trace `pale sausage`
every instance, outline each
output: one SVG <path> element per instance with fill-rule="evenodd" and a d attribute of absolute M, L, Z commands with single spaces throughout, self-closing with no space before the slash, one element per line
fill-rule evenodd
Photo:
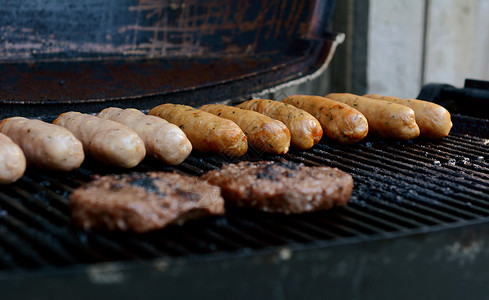
<path fill-rule="evenodd" d="M 189 155 L 192 149 L 192 145 L 182 130 L 175 125 L 170 123 L 163 119 L 155 116 L 147 115 L 136 109 L 122 109 L 114 107 L 110 107 L 101 111 L 97 116 L 104 119 L 112 120 L 125 125 L 134 130 L 141 138 L 144 142 L 146 150 L 148 155 L 169 165 L 177 165 L 184 161 Z"/>
<path fill-rule="evenodd" d="M 75 112 L 66 112 L 56 118 L 53 123 L 64 127 L 71 131 L 83 144 L 83 148 L 87 154 L 102 162 L 119 167 L 127 168 L 131 168 L 137 165 L 144 158 L 146 153 L 144 143 L 136 133 L 125 125 L 109 120 L 105 120 L 92 115 Z"/>
<path fill-rule="evenodd" d="M 21 178 L 25 171 L 26 167 L 26 159 L 24 154 L 20 147 L 16 144 L 7 136 L 1 133 L 0 134 L 0 184 L 8 184 L 16 181 Z"/>
<path fill-rule="evenodd" d="M 71 171 L 76 169 L 81 165 L 84 160 L 84 151 L 81 143 L 68 129 L 35 119 L 29 119 L 21 117 L 11 117 L 0 121 L 0 132 L 10 137 L 23 150 L 28 164 L 36 166 L 40 168 L 58 171 Z"/>

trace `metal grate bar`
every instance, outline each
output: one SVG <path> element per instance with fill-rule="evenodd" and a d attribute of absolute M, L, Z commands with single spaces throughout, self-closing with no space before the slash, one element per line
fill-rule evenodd
<path fill-rule="evenodd" d="M 443 139 L 440 143 L 445 144 L 449 147 L 453 147 L 457 149 L 462 150 L 464 156 L 466 154 L 464 150 L 468 150 L 470 154 L 474 155 L 477 160 L 481 153 L 488 153 L 487 145 L 484 145 L 484 140 L 476 137 L 469 137 L 459 134 L 455 133 L 451 133 L 450 135 Z"/>
<path fill-rule="evenodd" d="M 410 185 L 406 185 L 406 181 L 401 181 L 396 178 L 397 173 L 381 171 L 378 171 L 378 168 L 368 166 L 368 164 L 364 164 L 363 169 L 354 169 L 349 167 L 347 168 L 345 164 L 347 162 L 352 162 L 355 166 L 359 161 L 362 162 L 366 161 L 363 158 L 351 153 L 348 155 L 357 159 L 353 161 L 349 159 L 343 159 L 343 164 L 338 167 L 348 170 L 354 177 L 357 182 L 359 181 L 369 186 L 380 189 L 384 193 L 383 186 L 387 181 L 391 184 L 404 185 L 408 191 L 414 187 Z M 423 202 L 435 204 L 430 197 L 428 198 L 418 194 L 411 196 L 401 196 L 407 204 L 417 203 L 418 209 L 422 208 L 426 210 L 430 213 L 441 216 L 443 221 L 455 221 L 460 220 L 459 214 L 461 214 L 467 218 L 473 217 L 465 212 L 458 210 L 454 211 L 453 209 L 442 203 L 436 202 L 437 206 L 445 208 L 450 214 L 440 212 L 432 209 L 421 203 Z M 323 157 L 315 156 L 314 160 L 321 160 L 323 164 L 335 166 L 335 163 L 330 159 L 326 159 Z M 306 162 L 316 164 L 315 162 L 307 161 L 302 158 L 295 157 L 289 153 L 289 157 L 297 161 Z M 414 200 L 418 202 L 409 202 L 408 199 L 412 198 L 416 196 Z M 377 174 L 376 174 L 371 171 L 377 171 Z M 346 153 L 342 154 L 346 157 Z M 372 170 L 369 172 L 369 167 Z M 388 175 L 381 175 L 385 173 Z M 368 160 L 367 163 L 371 163 Z"/>
<path fill-rule="evenodd" d="M 276 233 L 277 234 L 286 235 L 294 239 L 295 242 L 308 242 L 316 240 L 309 232 L 304 231 L 299 228 L 290 225 L 289 222 L 284 222 L 282 215 L 278 215 L 271 218 L 266 216 L 254 220 L 259 224 L 264 227 Z"/>
<path fill-rule="evenodd" d="M 341 236 L 346 237 L 358 236 L 359 237 L 365 236 L 367 235 L 363 229 L 363 228 L 359 229 L 339 221 L 340 220 L 337 215 L 333 214 L 329 214 L 326 216 L 315 214 L 309 217 L 316 223 L 327 228 L 328 230 L 338 232 Z"/>
<path fill-rule="evenodd" d="M 348 208 L 350 207 L 346 207 L 342 209 L 346 210 L 340 214 L 336 216 L 339 219 L 344 223 L 350 226 L 368 234 L 378 234 L 378 233 L 394 231 L 394 228 L 383 228 L 385 225 L 385 223 L 377 221 L 378 222 L 371 222 L 372 218 L 368 217 L 365 213 L 361 218 L 359 214 L 355 214 L 354 209 Z"/>
<path fill-rule="evenodd" d="M 425 170 L 421 170 L 416 168 L 412 168 L 408 171 L 403 168 L 409 168 L 409 166 L 404 165 L 400 165 L 393 159 L 383 161 L 383 163 L 390 165 L 384 169 L 392 169 L 392 171 L 390 172 L 383 170 L 382 173 L 390 176 L 395 178 L 398 174 L 402 174 L 406 176 L 405 178 L 401 178 L 401 182 L 406 182 L 413 183 L 424 188 L 422 191 L 429 194 L 427 195 L 431 198 L 440 199 L 447 199 L 447 195 L 443 195 L 448 191 L 442 186 L 439 185 L 440 181 L 447 187 L 451 189 L 456 188 L 466 190 L 469 188 L 459 187 L 460 186 L 453 187 L 453 182 L 451 181 L 441 179 L 434 181 L 433 178 L 427 178 L 427 180 L 421 180 L 417 178 L 412 177 L 410 172 L 416 172 L 422 176 L 423 172 L 428 172 L 439 177 L 441 175 Z M 375 154 L 371 154 L 376 158 L 380 159 L 383 157 L 389 157 L 393 156 L 389 153 L 382 153 L 381 155 Z M 487 195 L 476 192 L 476 195 L 488 198 L 489 199 Z M 416 161 L 410 161 L 411 165 L 418 163 Z M 391 165 L 399 165 L 398 169 Z M 355 158 L 361 160 L 361 157 L 355 156 Z M 371 168 L 379 169 L 374 166 Z M 469 190 L 468 192 L 473 192 L 473 190 Z"/>
<path fill-rule="evenodd" d="M 342 236 L 338 234 L 323 227 L 317 226 L 317 224 L 314 224 L 309 221 L 307 217 L 303 217 L 299 216 L 290 220 L 290 223 L 299 226 L 308 232 L 312 234 L 318 238 L 323 239 L 339 238 Z"/>
<path fill-rule="evenodd" d="M 127 252 L 132 253 L 137 253 L 139 259 L 140 258 L 156 257 L 163 256 L 165 253 L 161 251 L 149 242 L 136 236 L 132 236 L 129 234 L 122 234 L 119 236 L 117 236 L 117 239 L 121 245 Z"/>
<path fill-rule="evenodd" d="M 120 242 L 116 238 L 116 236 L 110 233 L 100 232 L 87 231 L 83 233 L 79 233 L 79 239 L 84 247 L 89 250 L 95 249 L 110 258 L 109 260 L 140 260 L 141 256 L 137 253 L 132 252 L 122 246 Z"/>
<path fill-rule="evenodd" d="M 481 183 L 481 181 L 489 179 L 489 176 L 486 172 L 489 168 L 481 166 L 477 166 L 477 168 L 472 168 L 471 164 L 464 163 L 463 167 L 450 163 L 450 153 L 442 152 L 438 149 L 434 149 L 421 144 L 417 144 L 409 148 L 403 148 L 399 149 L 399 153 L 409 161 L 428 168 L 433 173 L 443 173 L 452 175 L 456 175 L 461 171 L 467 172 L 468 171 L 473 171 L 471 174 L 475 176 L 467 179 L 476 183 Z M 452 179 L 460 181 L 457 176 Z M 479 164 L 486 164 L 482 161 L 478 161 Z M 397 156 L 390 154 L 392 158 Z M 452 157 L 457 158 L 457 155 Z"/>
<path fill-rule="evenodd" d="M 237 239 L 227 237 L 220 234 L 217 231 L 210 228 L 206 228 L 203 232 L 203 233 L 202 237 L 207 240 L 210 241 L 214 241 L 212 242 L 216 245 L 219 250 L 229 250 L 233 251 L 247 247 L 246 246 L 246 244 L 241 242 L 237 241 Z"/>
<path fill-rule="evenodd" d="M 448 138 L 439 141 L 436 146 L 435 152 L 444 152 L 450 157 L 464 157 L 469 158 L 475 160 L 479 160 L 480 154 L 482 152 L 484 152 L 484 150 L 472 144 L 464 143 L 459 142 L 459 141 Z M 430 143 L 427 141 L 419 143 L 425 147 L 430 147 Z"/>
<path fill-rule="evenodd" d="M 26 268 L 31 268 L 45 266 L 50 264 L 46 260 L 39 255 L 39 250 L 35 246 L 31 244 L 31 241 L 26 240 L 15 233 L 11 231 L 9 227 L 5 226 L 4 222 L 5 216 L 0 221 L 0 231 L 2 238 L 0 241 L 0 245 L 3 245 L 4 249 L 8 250 L 10 257 L 11 263 L 8 265 L 13 265 L 20 266 Z"/>
<path fill-rule="evenodd" d="M 144 236 L 147 241 L 150 241 L 153 246 L 163 252 L 167 255 L 172 256 L 176 256 L 189 255 L 193 253 L 190 249 L 178 242 L 178 239 L 174 238 L 172 232 L 172 226 L 166 228 L 168 230 L 149 233 Z"/>
<path fill-rule="evenodd" d="M 362 220 L 368 224 L 373 224 L 377 227 L 381 229 L 380 231 L 402 231 L 406 229 L 406 227 L 401 225 L 400 226 L 401 222 L 396 222 L 396 223 L 389 221 L 384 218 L 379 218 L 350 206 L 344 208 L 346 213 L 345 215 L 349 216 L 355 220 Z M 398 217 L 396 221 L 402 218 Z"/>
<path fill-rule="evenodd" d="M 16 263 L 13 262 L 12 256 L 8 250 L 0 246 L 0 269 L 10 269 L 15 268 L 16 264 Z M 0 225 L 0 233 L 2 236 L 7 235 L 2 229 Z M 2 241 L 0 241 L 0 243 L 1 245 Z"/>
<path fill-rule="evenodd" d="M 227 218 L 230 224 L 241 230 L 244 230 L 254 236 L 258 236 L 262 239 L 266 239 L 269 243 L 269 244 L 276 245 L 286 244 L 295 241 L 291 237 L 278 234 L 272 231 L 267 228 L 260 226 L 252 220 L 251 222 L 248 218 L 238 215 L 228 215 Z"/>
<path fill-rule="evenodd" d="M 436 183 L 440 181 L 453 183 L 454 182 L 467 186 L 474 186 L 469 184 L 467 180 L 472 181 L 477 184 L 483 184 L 484 182 L 475 178 L 468 178 L 460 179 L 458 171 L 463 171 L 459 166 L 456 171 L 458 172 L 437 164 L 433 159 L 427 158 L 424 156 L 425 152 L 418 151 L 418 155 L 414 155 L 412 150 L 399 149 L 396 154 L 380 149 L 373 149 L 368 147 L 364 147 L 364 151 L 369 153 L 369 158 L 375 158 L 381 160 L 385 165 L 385 169 L 392 169 L 396 172 L 401 172 L 409 178 L 412 173 L 409 172 L 417 172 L 414 174 L 425 174 L 438 177 Z M 442 179 L 447 177 L 447 174 L 452 175 L 449 180 Z M 435 183 L 431 182 L 431 186 L 436 186 Z M 398 166 L 400 168 L 395 168 L 394 166 Z M 425 163 L 421 163 L 424 159 Z M 416 178 L 412 178 L 414 181 Z"/>
<path fill-rule="evenodd" d="M 52 205 L 45 202 L 46 197 L 50 196 L 49 192 L 45 192 L 42 198 L 36 195 L 29 193 L 25 190 L 18 187 L 14 187 L 13 190 L 13 196 L 23 201 L 21 206 L 30 208 L 33 212 L 36 212 L 38 216 L 41 216 L 53 223 L 61 225 L 65 224 L 69 224 L 71 220 L 66 214 L 57 209 Z"/>
<path fill-rule="evenodd" d="M 44 259 L 56 265 L 71 264 L 77 261 L 60 243 L 60 242 L 51 235 L 43 231 L 37 230 L 30 227 L 13 216 L 8 216 L 3 219 L 4 225 L 12 231 L 15 232 L 24 239 L 32 241 L 36 248 L 40 248 L 44 250 Z"/>
<path fill-rule="evenodd" d="M 189 249 L 195 254 L 201 253 L 212 252 L 216 250 L 216 246 L 215 244 L 194 235 L 194 228 L 188 228 L 188 230 L 177 230 L 177 228 L 171 228 L 174 230 L 173 235 L 177 243 L 185 245 Z"/>
<path fill-rule="evenodd" d="M 374 216 L 383 220 L 388 220 L 394 224 L 396 223 L 403 224 L 405 228 L 412 228 L 423 227 L 427 225 L 433 225 L 434 223 L 430 221 L 425 219 L 423 215 L 413 212 L 402 207 L 397 207 L 394 205 L 386 205 L 382 208 L 376 207 L 378 206 L 382 207 L 382 204 L 372 203 L 372 205 L 369 205 L 367 210 L 370 215 Z M 356 208 L 359 210 L 365 210 L 365 206 L 356 201 L 350 201 L 348 207 Z M 391 210 L 395 210 L 395 213 L 391 212 Z"/>
<path fill-rule="evenodd" d="M 270 244 L 269 240 L 262 239 L 258 236 L 251 234 L 243 228 L 239 228 L 235 226 L 228 221 L 226 215 L 225 217 L 217 220 L 216 221 L 213 227 L 216 230 L 222 230 L 226 232 L 225 236 L 234 240 L 238 240 L 245 245 L 249 245 L 253 248 L 254 247 L 264 247 Z"/>
<path fill-rule="evenodd" d="M 12 219 L 14 217 L 9 216 L 11 219 L 6 219 L 13 230 L 18 230 L 23 236 L 27 237 L 34 236 L 34 240 L 42 247 L 49 250 L 51 246 L 62 249 L 62 245 L 74 249 L 71 251 L 59 254 L 65 257 L 68 261 L 73 260 L 72 254 L 78 257 L 76 258 L 83 261 L 88 261 L 102 257 L 92 250 L 88 250 L 82 247 L 73 239 L 73 233 L 66 227 L 70 224 L 69 220 L 61 227 L 51 224 L 50 219 L 44 219 L 41 214 L 35 214 L 30 211 L 24 206 L 12 198 L 0 193 L 0 198 L 2 201 L 3 205 L 9 207 L 11 215 L 17 215 L 20 219 Z M 21 219 L 26 221 L 26 224 L 19 220 Z M 89 259 L 84 259 L 87 255 Z"/>
<path fill-rule="evenodd" d="M 410 151 L 405 153 L 411 156 L 416 157 L 415 155 L 429 155 L 429 157 L 424 157 L 418 160 L 424 160 L 428 164 L 437 165 L 437 172 L 444 172 L 455 175 L 461 172 L 467 172 L 474 176 L 466 179 L 473 182 L 479 184 L 484 181 L 489 179 L 488 174 L 482 172 L 489 172 L 489 168 L 482 166 L 483 162 L 476 161 L 475 165 L 466 157 L 462 157 L 454 156 L 450 158 L 449 153 L 437 151 L 433 154 L 431 151 L 427 151 L 421 147 L 416 147 Z M 459 165 L 462 163 L 463 167 Z M 457 163 L 457 157 L 459 160 Z"/>

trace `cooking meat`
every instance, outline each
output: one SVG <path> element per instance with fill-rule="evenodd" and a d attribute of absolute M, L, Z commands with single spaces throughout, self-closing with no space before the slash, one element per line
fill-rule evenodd
<path fill-rule="evenodd" d="M 192 144 L 193 149 L 206 153 L 218 153 L 230 156 L 241 156 L 245 154 L 248 149 L 248 144 L 246 136 L 240 128 L 233 122 L 204 111 L 195 109 L 190 106 L 175 104 L 162 104 L 150 110 L 149 114 L 157 116 L 167 121 L 176 125 L 183 130 Z"/>
<path fill-rule="evenodd" d="M 213 114 L 230 120 L 236 123 L 241 128 L 248 138 L 249 145 L 258 150 L 267 153 L 280 154 L 284 154 L 288 152 L 290 145 L 291 138 L 289 130 L 284 123 L 273 119 L 260 113 L 226 105 L 212 104 L 200 106 L 200 109 L 209 112 Z"/>
<path fill-rule="evenodd" d="M 131 231 L 142 233 L 162 228 L 171 223 L 183 224 L 186 220 L 210 215 L 221 215 L 225 212 L 224 203 L 219 188 L 197 178 L 174 173 L 158 172 L 149 172 L 147 173 L 133 173 L 121 175 L 114 175 L 102 176 L 74 190 L 69 198 L 69 203 L 73 220 L 79 226 L 86 228 L 102 228 L 110 230 Z"/>
<path fill-rule="evenodd" d="M 222 194 L 227 203 L 238 207 L 254 207 L 268 212 L 293 213 L 299 213 L 320 210 L 329 209 L 335 206 L 345 206 L 351 195 L 354 181 L 350 175 L 336 168 L 322 167 L 309 167 L 302 164 L 295 164 L 288 162 L 281 163 L 273 162 L 243 162 L 236 164 L 230 164 L 223 167 L 219 170 L 214 170 L 204 174 L 201 178 L 206 180 L 210 183 L 221 187 Z"/>
<path fill-rule="evenodd" d="M 298 95 L 292 95 L 282 100 L 282 102 L 295 106 L 306 111 L 318 119 L 323 129 L 324 133 L 329 139 L 342 144 L 352 144 L 357 142 L 366 137 L 369 129 L 367 120 L 364 115 L 357 110 L 343 103 L 322 97 L 318 96 Z"/>
<path fill-rule="evenodd" d="M 414 111 L 409 107 L 391 102 L 380 101 L 348 93 L 331 93 L 325 97 L 348 104 L 361 112 L 367 119 L 370 133 L 379 137 L 386 138 L 404 140 L 412 139 L 418 137 L 420 133 L 419 127 L 416 123 Z"/>
<path fill-rule="evenodd" d="M 124 168 L 130 168 L 136 166 L 145 156 L 146 152 L 144 143 L 138 135 L 133 130 L 122 124 L 109 120 L 102 119 L 92 115 L 75 112 L 66 112 L 56 118 L 53 123 L 64 127 L 71 131 L 82 143 L 85 152 L 101 162 Z"/>
<path fill-rule="evenodd" d="M 177 165 L 184 161 L 191 152 L 192 146 L 190 142 L 183 131 L 175 125 L 170 123 L 163 119 L 155 116 L 147 115 L 136 109 L 122 109 L 114 107 L 110 107 L 101 111 L 97 116 L 104 119 L 112 120 L 125 125 L 134 130 L 141 138 L 144 142 L 146 150 L 148 155 L 169 165 Z"/>
<path fill-rule="evenodd" d="M 13 117 L 4 119 L 0 123 L 0 132 L 10 137 L 23 150 L 28 164 L 36 166 L 40 168 L 58 171 L 71 171 L 77 169 L 82 163 L 85 157 L 82 144 L 70 131 L 62 127 L 58 126 L 35 119 L 29 119 L 21 117 Z"/>
<path fill-rule="evenodd" d="M 16 144 L 7 136 L 1 133 L 0 134 L 0 184 L 8 184 L 14 182 L 20 178 L 24 174 L 26 167 L 26 159 L 23 152 L 20 147 Z"/>
<path fill-rule="evenodd" d="M 437 104 L 431 102 L 414 99 L 404 99 L 396 97 L 387 96 L 383 96 L 376 94 L 365 95 L 365 97 L 391 102 L 407 106 L 413 109 L 415 113 L 415 119 L 420 131 L 420 135 L 429 138 L 438 139 L 447 137 L 452 127 L 451 117 L 449 112 L 443 107 Z"/>
<path fill-rule="evenodd" d="M 319 142 L 323 134 L 323 130 L 318 120 L 307 112 L 292 105 L 291 105 L 277 101 L 262 99 L 255 99 L 240 104 L 237 107 L 244 109 L 255 111 L 282 122 L 286 125 L 290 132 L 291 136 L 291 146 L 292 146 L 298 149 L 309 149 Z"/>

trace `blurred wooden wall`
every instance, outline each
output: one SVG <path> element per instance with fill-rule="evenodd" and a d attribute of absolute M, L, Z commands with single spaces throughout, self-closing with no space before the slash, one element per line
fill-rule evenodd
<path fill-rule="evenodd" d="M 489 0 L 342 0 L 337 2 L 332 27 L 333 31 L 347 33 L 345 43 L 339 47 L 329 70 L 329 89 L 336 92 L 377 93 L 408 98 L 416 97 L 424 83 L 444 83 L 462 87 L 465 78 L 489 80 Z"/>

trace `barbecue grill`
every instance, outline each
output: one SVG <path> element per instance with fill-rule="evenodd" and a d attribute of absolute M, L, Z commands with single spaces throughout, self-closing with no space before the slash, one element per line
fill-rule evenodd
<path fill-rule="evenodd" d="M 132 171 L 175 171 L 197 176 L 230 162 L 268 160 L 337 167 L 353 176 L 355 185 L 349 204 L 345 207 L 319 212 L 296 215 L 271 214 L 252 210 L 228 208 L 225 216 L 192 221 L 182 226 L 173 225 L 152 233 L 140 234 L 85 230 L 74 227 L 69 216 L 68 196 L 72 190 L 91 179 L 93 175 L 120 173 L 129 171 L 103 166 L 89 159 L 76 171 L 66 174 L 30 168 L 19 182 L 0 187 L 0 299 L 66 299 L 109 296 L 123 298 L 177 297 L 188 298 L 311 298 L 413 298 L 422 295 L 452 298 L 484 299 L 489 293 L 489 272 L 486 267 L 489 258 L 489 120 L 455 113 L 452 117 L 454 126 L 449 136 L 440 140 L 385 141 L 369 137 L 358 144 L 345 146 L 332 143 L 325 138 L 314 148 L 304 151 L 292 150 L 285 155 L 275 156 L 249 151 L 244 157 L 233 159 L 216 155 L 193 153 L 182 165 L 171 167 L 146 160 Z M 294 61 L 279 55 L 277 60 L 256 68 L 263 55 L 259 50 L 247 58 L 255 68 L 236 60 L 226 61 L 244 68 L 226 81 L 215 79 L 235 69 L 226 63 L 209 81 L 195 83 L 186 90 L 185 82 L 174 90 L 161 86 L 144 95 L 140 86 L 130 85 L 149 72 L 148 81 L 157 75 L 171 74 L 171 68 L 154 68 L 133 54 L 130 59 L 112 56 L 95 59 L 82 51 L 65 50 L 63 59 L 44 57 L 35 63 L 18 55 L 1 65 L 0 73 L 16 72 L 15 76 L 2 80 L 0 117 L 20 114 L 51 121 L 59 111 L 76 110 L 94 113 L 107 106 L 136 107 L 145 111 L 156 104 L 168 101 L 197 105 L 203 102 L 228 100 L 231 105 L 260 92 L 273 93 L 272 87 L 315 76 L 326 66 L 342 36 L 317 31 L 330 13 L 331 5 L 307 0 L 298 21 L 310 21 L 309 29 L 300 33 L 302 47 L 289 49 Z M 57 68 L 65 66 L 67 70 L 82 68 L 91 74 L 99 74 L 103 80 L 118 79 L 121 86 L 108 94 L 83 86 L 84 77 L 77 83 Z M 214 61 L 192 52 L 190 56 L 175 58 L 178 69 L 191 62 L 208 68 Z M 28 77 L 36 87 L 44 89 L 42 94 L 10 88 L 21 85 Z M 122 66 L 135 70 L 133 78 L 116 76 Z M 165 67 L 169 49 L 162 57 L 150 58 L 151 62 Z M 286 12 L 298 7 L 298 1 L 284 1 Z M 75 94 L 66 94 L 65 85 L 79 88 Z M 57 84 L 42 87 L 46 77 Z M 104 68 L 116 68 L 110 76 L 103 72 Z M 178 81 L 189 76 L 187 71 Z"/>
<path fill-rule="evenodd" d="M 487 161 L 489 130 L 479 137 L 463 132 L 482 120 L 456 115 L 452 117 L 455 126 L 448 138 L 438 141 L 421 140 L 397 142 L 368 139 L 352 146 L 340 146 L 324 140 L 311 150 L 291 152 L 281 156 L 245 155 L 244 160 L 285 160 L 299 163 L 337 167 L 351 174 L 356 182 L 353 194 L 347 207 L 321 212 L 296 215 L 279 215 L 230 208 L 224 217 L 194 221 L 182 226 L 172 226 L 160 231 L 142 235 L 76 229 L 71 223 L 67 206 L 67 194 L 82 183 L 89 181 L 92 175 L 118 172 L 89 161 L 80 169 L 67 175 L 32 169 L 17 183 L 1 188 L 0 197 L 2 238 L 0 244 L 0 283 L 3 296 L 7 298 L 41 298 L 45 295 L 52 299 L 81 294 L 97 296 L 116 293 L 121 296 L 142 297 L 152 295 L 213 296 L 225 289 L 230 297 L 318 297 L 325 294 L 350 298 L 363 295 L 414 296 L 419 292 L 436 290 L 441 295 L 483 296 L 487 291 L 487 271 L 484 266 L 489 258 L 487 248 L 489 228 L 489 165 Z M 173 170 L 198 176 L 225 163 L 222 157 L 193 154 L 179 167 L 156 166 L 147 160 L 136 171 Z M 433 274 L 442 278 L 442 287 L 430 286 Z"/>

